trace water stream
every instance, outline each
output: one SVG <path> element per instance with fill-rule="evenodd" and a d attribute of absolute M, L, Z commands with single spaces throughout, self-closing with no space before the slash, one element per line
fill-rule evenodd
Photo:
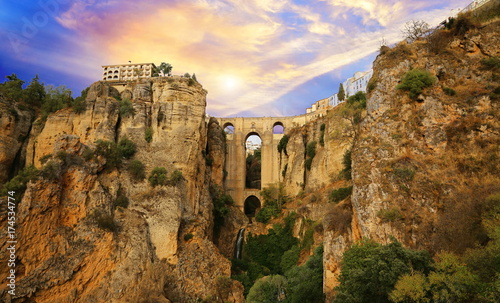
<path fill-rule="evenodd" d="M 241 259 L 242 247 L 243 247 L 244 235 L 245 228 L 241 228 L 238 233 L 236 242 L 235 253 L 235 259 Z"/>

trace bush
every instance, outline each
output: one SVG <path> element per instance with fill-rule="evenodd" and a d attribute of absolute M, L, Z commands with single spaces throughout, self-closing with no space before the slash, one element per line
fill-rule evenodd
<path fill-rule="evenodd" d="M 143 163 L 141 161 L 137 160 L 132 160 L 128 165 L 127 171 L 128 169 L 128 171 L 131 175 L 133 179 L 140 181 L 144 180 L 146 176 L 145 173 L 145 167 Z"/>
<path fill-rule="evenodd" d="M 446 87 L 443 87 L 443 90 L 445 94 L 450 96 L 454 96 L 456 95 L 456 91 L 454 89 Z"/>
<path fill-rule="evenodd" d="M 136 152 L 136 144 L 132 141 L 125 137 L 122 137 L 119 142 L 117 148 L 118 146 L 118 151 L 122 158 L 130 159 Z"/>
<path fill-rule="evenodd" d="M 421 94 L 424 88 L 432 86 L 435 83 L 436 79 L 432 74 L 427 71 L 418 69 L 412 69 L 404 75 L 399 85 L 397 85 L 397 89 L 409 91 L 410 98 L 415 99 Z"/>
<path fill-rule="evenodd" d="M 323 285 L 323 246 L 319 246 L 315 251 L 313 256 L 310 257 L 305 264 L 299 267 L 295 266 L 285 273 L 288 283 L 287 282 L 288 289 L 286 296 L 286 302 L 295 303 L 309 303 L 324 302 Z"/>
<path fill-rule="evenodd" d="M 393 290 L 396 283 L 401 276 L 416 271 L 427 273 L 432 269 L 432 260 L 426 251 L 415 251 L 406 249 L 398 242 L 394 238 L 391 243 L 386 245 L 382 245 L 369 240 L 364 240 L 357 244 L 354 244 L 349 250 L 345 252 L 341 264 L 341 273 L 339 277 L 340 285 L 335 288 L 336 292 L 334 303 L 353 302 L 375 302 L 373 303 L 389 302 L 389 293 Z"/>
<path fill-rule="evenodd" d="M 135 114 L 135 110 L 132 103 L 129 99 L 125 99 L 121 101 L 119 101 L 119 113 L 120 117 L 127 117 L 131 115 Z"/>
<path fill-rule="evenodd" d="M 324 146 L 324 135 L 326 126 L 323 122 L 323 124 L 321 124 L 320 129 L 320 137 L 319 142 L 321 146 Z"/>
<path fill-rule="evenodd" d="M 308 171 L 309 170 L 311 169 L 312 161 L 316 154 L 316 148 L 317 142 L 315 141 L 311 141 L 313 142 L 309 142 L 306 147 L 306 154 L 308 158 L 306 159 L 305 164 L 305 165 Z"/>
<path fill-rule="evenodd" d="M 329 202 L 337 203 L 345 199 L 352 194 L 352 186 L 349 187 L 342 188 L 336 189 L 331 191 L 329 195 Z"/>
<path fill-rule="evenodd" d="M 95 153 L 96 155 L 104 157 L 106 160 L 105 168 L 109 169 L 113 169 L 118 167 L 121 163 L 121 155 L 116 143 L 109 141 L 101 140 L 96 141 L 96 146 Z"/>
<path fill-rule="evenodd" d="M 492 57 L 486 58 L 481 60 L 481 62 L 485 68 L 493 70 L 500 69 L 500 57 L 496 56 L 494 56 Z"/>
<path fill-rule="evenodd" d="M 114 205 L 112 205 L 116 208 L 117 207 L 127 208 L 129 204 L 129 200 L 124 191 L 120 188 L 117 192 L 117 196 L 114 202 Z"/>
<path fill-rule="evenodd" d="M 113 215 L 108 214 L 103 211 L 99 210 L 95 210 L 94 213 L 94 219 L 97 224 L 99 228 L 112 232 L 118 231 L 118 227 L 114 219 Z"/>
<path fill-rule="evenodd" d="M 152 171 L 148 179 L 152 187 L 153 186 L 154 187 L 158 185 L 166 185 L 168 181 L 166 168 L 162 167 L 155 167 Z"/>
<path fill-rule="evenodd" d="M 151 143 L 153 138 L 153 131 L 152 127 L 149 127 L 145 129 L 145 138 L 146 142 Z"/>
<path fill-rule="evenodd" d="M 28 182 L 37 178 L 39 174 L 39 172 L 34 166 L 30 166 L 23 169 L 14 177 L 3 185 L 2 189 L 0 192 L 0 196 L 6 196 L 8 192 L 13 191 L 15 192 L 15 196 L 17 203 L 20 198 L 26 189 Z"/>
<path fill-rule="evenodd" d="M 226 218 L 230 213 L 230 209 L 228 206 L 235 204 L 232 198 L 228 193 L 227 195 L 222 188 L 216 185 L 211 185 L 209 188 L 210 195 L 212 199 L 213 204 L 214 228 L 214 234 L 216 239 L 220 232 L 220 228 L 224 223 Z"/>
<path fill-rule="evenodd" d="M 55 180 L 59 179 L 62 173 L 62 168 L 61 166 L 58 162 L 51 160 L 47 162 L 39 173 L 39 176 L 43 178 L 44 179 L 52 181 Z"/>
<path fill-rule="evenodd" d="M 391 208 L 391 209 L 378 210 L 377 215 L 382 221 L 383 222 L 394 222 L 400 220 L 401 220 L 404 218 L 399 209 L 395 208 Z"/>
<path fill-rule="evenodd" d="M 175 170 L 171 173 L 170 178 L 168 184 L 172 186 L 175 186 L 179 184 L 179 182 L 183 180 L 184 178 L 182 172 L 178 170 Z"/>
<path fill-rule="evenodd" d="M 342 179 L 351 180 L 352 178 L 352 173 L 351 175 L 352 167 L 352 154 L 351 149 L 347 149 L 344 153 L 342 163 L 344 167 L 341 171 L 340 173 L 340 177 L 344 178 Z"/>
<path fill-rule="evenodd" d="M 283 135 L 283 137 L 281 138 L 277 148 L 278 148 L 278 152 L 281 153 L 283 151 L 287 156 L 287 152 L 286 147 L 289 140 L 289 137 L 287 135 Z"/>
<path fill-rule="evenodd" d="M 85 112 L 86 108 L 86 103 L 85 98 L 81 97 L 77 97 L 72 103 L 71 105 L 73 109 L 74 112 L 78 114 Z"/>
<path fill-rule="evenodd" d="M 186 242 L 190 240 L 194 237 L 194 235 L 190 233 L 188 233 L 184 235 L 184 241 L 186 241 Z"/>

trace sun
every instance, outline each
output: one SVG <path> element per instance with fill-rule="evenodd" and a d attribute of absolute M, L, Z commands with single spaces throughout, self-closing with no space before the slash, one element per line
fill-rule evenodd
<path fill-rule="evenodd" d="M 241 80 L 237 76 L 229 75 L 225 75 L 220 78 L 220 85 L 225 91 L 229 92 L 233 92 L 237 90 L 241 87 Z"/>

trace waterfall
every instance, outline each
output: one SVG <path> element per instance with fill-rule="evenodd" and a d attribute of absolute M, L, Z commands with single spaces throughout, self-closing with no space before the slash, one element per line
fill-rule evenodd
<path fill-rule="evenodd" d="M 241 259 L 241 254 L 243 245 L 244 235 L 245 228 L 241 228 L 238 233 L 236 242 L 235 253 L 235 259 Z"/>

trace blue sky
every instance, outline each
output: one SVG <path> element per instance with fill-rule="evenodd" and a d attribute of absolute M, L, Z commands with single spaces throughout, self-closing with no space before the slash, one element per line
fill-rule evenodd
<path fill-rule="evenodd" d="M 355 72 L 369 69 L 383 39 L 392 44 L 402 40 L 401 30 L 406 22 L 413 20 L 423 20 L 434 26 L 467 5 L 470 1 L 451 1 L 331 0 L 304 1 L 266 0 L 199 0 L 171 1 L 149 0 L 142 1 L 50 0 L 18 1 L 12 0 L 0 0 L 0 77 L 15 73 L 28 83 L 37 73 L 45 84 L 65 85 L 73 91 L 73 96 L 78 96 L 81 90 L 101 78 L 101 65 L 126 63 L 130 60 L 137 63 L 150 62 L 158 64 L 164 61 L 173 64 L 173 74 L 196 73 L 197 78 L 208 91 L 207 113 L 214 116 L 274 116 L 302 114 L 314 102 L 337 92 L 339 84 Z"/>

